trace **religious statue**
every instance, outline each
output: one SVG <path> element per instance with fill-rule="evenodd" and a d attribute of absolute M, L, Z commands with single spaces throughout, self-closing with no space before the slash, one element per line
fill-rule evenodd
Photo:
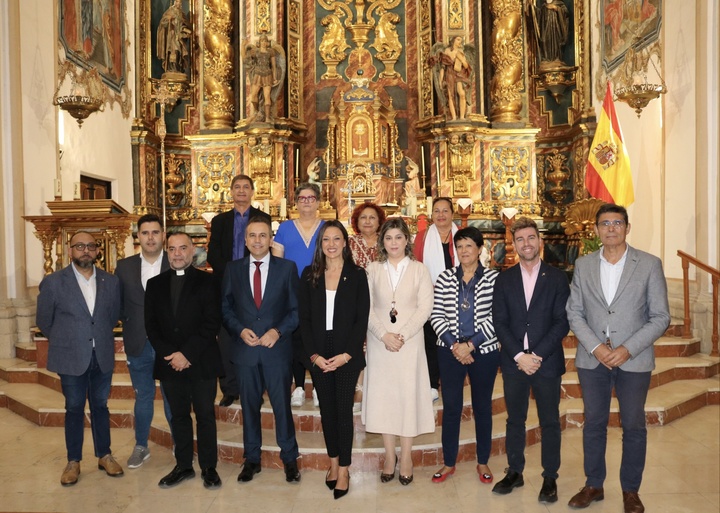
<path fill-rule="evenodd" d="M 453 36 L 447 46 L 440 43 L 433 45 L 429 62 L 433 69 L 435 87 L 441 103 L 451 120 L 465 119 L 472 104 L 472 78 L 474 70 L 475 50 L 472 45 L 463 45 L 462 36 Z"/>
<path fill-rule="evenodd" d="M 407 161 L 406 166 L 407 180 L 404 185 L 405 197 L 405 208 L 406 215 L 411 216 L 417 215 L 417 196 L 420 191 L 419 176 L 419 167 L 413 160 L 406 156 Z"/>
<path fill-rule="evenodd" d="M 312 183 L 320 185 L 321 184 L 320 179 L 320 165 L 323 160 L 319 157 L 315 157 L 308 167 L 307 170 L 308 179 L 308 183 Z"/>
<path fill-rule="evenodd" d="M 269 122 L 272 118 L 272 108 L 277 101 L 284 77 L 286 68 L 285 53 L 281 46 L 271 43 L 266 35 L 261 35 L 257 45 L 244 44 L 242 56 L 246 66 L 250 84 L 249 98 L 253 109 L 251 115 L 255 120 Z"/>
<path fill-rule="evenodd" d="M 569 31 L 569 12 L 563 0 L 544 0 L 540 8 L 539 16 L 536 12 L 535 3 L 531 1 L 530 5 L 538 46 L 541 64 L 541 69 L 566 65 L 563 60 L 563 51 L 568 39 Z"/>
<path fill-rule="evenodd" d="M 186 78 L 185 72 L 189 63 L 189 53 L 186 40 L 190 37 L 191 33 L 189 22 L 185 14 L 182 10 L 181 0 L 174 0 L 173 4 L 165 11 L 160 21 L 157 32 L 157 57 L 161 60 L 164 73 L 162 78 L 172 78 L 179 79 Z"/>

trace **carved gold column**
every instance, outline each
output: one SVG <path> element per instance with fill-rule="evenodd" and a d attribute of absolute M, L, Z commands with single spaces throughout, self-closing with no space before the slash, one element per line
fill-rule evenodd
<path fill-rule="evenodd" d="M 231 42 L 232 20 L 232 0 L 205 0 L 204 11 L 204 41 L 203 64 L 204 74 L 203 78 L 205 99 L 204 111 L 205 129 L 231 129 L 233 125 L 234 114 L 234 95 L 232 85 L 234 74 L 233 51 Z"/>
<path fill-rule="evenodd" d="M 53 259 L 52 252 L 53 246 L 58 237 L 58 231 L 55 227 L 44 229 L 38 228 L 34 235 L 41 241 L 43 249 L 43 258 L 44 262 L 43 266 L 44 274 L 49 276 L 53 271 Z"/>
<path fill-rule="evenodd" d="M 505 123 L 519 122 L 522 105 L 521 91 L 523 87 L 522 0 L 491 0 L 491 10 L 493 17 L 492 44 L 492 55 L 493 75 L 490 94 L 491 106 L 491 121 Z"/>

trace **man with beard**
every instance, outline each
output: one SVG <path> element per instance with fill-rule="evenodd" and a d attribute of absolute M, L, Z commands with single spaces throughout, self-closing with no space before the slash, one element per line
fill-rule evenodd
<path fill-rule="evenodd" d="M 98 244 L 92 234 L 80 231 L 71 238 L 69 246 L 70 265 L 44 278 L 39 287 L 36 322 L 49 341 L 48 370 L 58 373 L 65 401 L 65 435 L 68 463 L 61 476 L 61 484 L 65 486 L 73 485 L 78 481 L 82 456 L 86 398 L 90 407 L 90 419 L 98 467 L 112 477 L 123 475 L 123 470 L 111 455 L 108 401 L 114 364 L 114 340 L 113 329 L 119 319 L 120 307 L 120 291 L 118 278 L 96 267 L 94 263 L 98 253 Z"/>
<path fill-rule="evenodd" d="M 531 388 L 535 399 L 541 431 L 542 448 L 541 457 L 543 482 L 538 498 L 540 503 L 550 503 L 558 501 L 556 481 L 560 464 L 561 434 L 559 411 L 561 376 L 566 372 L 562 340 L 568 334 L 569 326 L 565 308 L 569 294 L 569 283 L 563 272 L 543 262 L 540 257 L 542 243 L 536 223 L 531 218 L 519 217 L 510 228 L 515 249 L 519 258 L 519 264 L 501 273 L 496 280 L 493 301 L 493 319 L 497 336 L 501 346 L 501 366 L 505 400 L 507 408 L 506 448 L 508 467 L 506 476 L 494 486 L 493 492 L 502 495 L 511 493 L 513 489 L 524 485 L 523 474 L 525 463 L 526 419 Z"/>

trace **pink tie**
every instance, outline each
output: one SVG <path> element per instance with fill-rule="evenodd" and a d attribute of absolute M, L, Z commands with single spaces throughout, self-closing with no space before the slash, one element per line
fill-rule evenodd
<path fill-rule="evenodd" d="M 256 269 L 254 275 L 253 286 L 254 294 L 254 300 L 257 308 L 260 309 L 262 301 L 261 278 L 261 274 L 260 267 L 263 262 L 255 261 Z"/>

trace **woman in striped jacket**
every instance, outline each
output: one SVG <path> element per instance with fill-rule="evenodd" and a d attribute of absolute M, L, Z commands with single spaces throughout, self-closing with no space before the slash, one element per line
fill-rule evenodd
<path fill-rule="evenodd" d="M 429 320 L 438 336 L 437 350 L 443 405 L 442 438 L 444 465 L 432 478 L 433 482 L 442 482 L 454 473 L 458 451 L 460 424 L 463 406 L 463 389 L 466 375 L 470 382 L 472 407 L 475 421 L 477 466 L 480 482 L 491 483 L 494 478 L 487 464 L 491 448 L 492 424 L 492 394 L 500 358 L 498 341 L 495 334 L 492 315 L 493 290 L 498 271 L 484 269 L 478 260 L 484 243 L 482 234 L 475 226 L 460 229 L 453 237 L 460 265 L 442 272 L 435 283 L 433 311 Z"/>

